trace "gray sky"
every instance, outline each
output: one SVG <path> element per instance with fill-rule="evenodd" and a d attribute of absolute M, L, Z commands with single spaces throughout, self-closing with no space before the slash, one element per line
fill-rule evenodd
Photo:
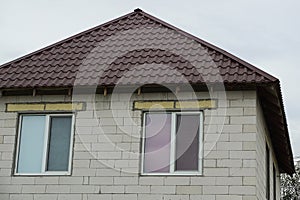
<path fill-rule="evenodd" d="M 46 0 L 6 1 L 0 0 L 0 64 L 4 63 L 31 52 L 90 28 L 101 24 L 107 21 L 128 13 L 139 7 L 145 11 L 221 48 L 253 64 L 280 79 L 282 88 L 285 106 L 293 148 L 294 156 L 300 156 L 300 87 L 296 85 L 300 75 L 300 47 L 300 1 L 296 0 L 242 0 L 228 0 L 224 1 L 216 0 L 205 1 L 195 0 L 188 1 L 160 0 L 112 0 L 108 1 L 92 0 L 79 1 L 75 0 Z"/>

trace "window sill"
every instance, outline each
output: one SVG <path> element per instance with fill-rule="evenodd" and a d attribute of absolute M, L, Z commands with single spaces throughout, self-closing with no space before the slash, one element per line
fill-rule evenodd
<path fill-rule="evenodd" d="M 15 173 L 14 176 L 69 176 L 72 174 L 69 172 L 47 172 L 43 173 Z"/>
<path fill-rule="evenodd" d="M 179 172 L 175 173 L 175 172 L 173 173 L 142 173 L 139 175 L 144 176 L 203 176 L 203 173 L 199 172 Z"/>

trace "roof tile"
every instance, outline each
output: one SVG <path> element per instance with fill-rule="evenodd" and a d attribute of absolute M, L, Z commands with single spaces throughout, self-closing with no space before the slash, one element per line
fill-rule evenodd
<path fill-rule="evenodd" d="M 198 84 L 221 82 L 228 84 L 249 84 L 280 83 L 277 79 L 248 63 L 221 49 L 164 22 L 139 10 L 66 39 L 62 41 L 0 66 L 0 89 L 19 88 L 62 87 L 67 87 L 88 85 L 101 86 L 113 86 L 117 84 L 173 84 L 183 83 Z M 279 85 L 277 85 L 278 91 L 278 97 L 272 99 L 268 97 L 261 101 L 267 105 L 279 104 L 282 114 L 278 113 L 277 119 L 284 122 L 283 127 L 284 131 L 278 132 L 277 137 L 285 136 L 285 147 L 289 149 L 285 151 L 280 148 L 276 149 L 278 155 L 282 155 L 279 160 L 280 165 L 285 172 L 293 172 L 292 153 L 290 145 Z M 271 136 L 275 143 L 279 141 L 275 136 Z M 267 118 L 267 122 L 272 129 L 272 122 Z M 261 95 L 269 95 L 264 90 Z M 266 115 L 273 113 L 266 111 Z M 277 125 L 275 132 L 279 130 Z"/>

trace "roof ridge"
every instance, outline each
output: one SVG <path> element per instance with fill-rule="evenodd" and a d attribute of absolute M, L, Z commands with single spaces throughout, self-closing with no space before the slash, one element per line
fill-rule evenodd
<path fill-rule="evenodd" d="M 225 55 L 231 59 L 232 59 L 241 64 L 242 64 L 253 71 L 267 78 L 271 81 L 274 82 L 278 81 L 278 79 L 270 74 L 258 68 L 246 61 L 241 59 L 234 55 L 216 46 L 185 31 L 175 26 L 171 25 L 171 24 L 160 19 L 143 11 L 139 9 L 135 9 L 137 10 L 145 16 L 165 26 L 170 29 L 174 30 L 179 33 L 204 45 L 220 53 Z"/>
<path fill-rule="evenodd" d="M 83 31 L 71 36 L 59 41 L 42 48 L 27 54 L 17 58 L 4 64 L 0 65 L 0 68 L 9 66 L 10 64 L 14 63 L 31 56 L 39 53 L 56 46 L 64 43 L 70 40 L 72 40 L 79 36 L 81 36 L 98 29 L 107 25 L 115 22 L 132 15 L 137 13 L 138 12 L 144 12 L 140 9 L 138 8 L 134 10 L 134 11 L 116 18 L 104 23 L 91 28 L 87 30 Z"/>
<path fill-rule="evenodd" d="M 74 39 L 78 37 L 86 34 L 105 26 L 125 18 L 137 13 L 141 13 L 144 16 L 160 24 L 181 34 L 214 50 L 222 54 L 223 54 L 241 64 L 245 66 L 251 70 L 265 77 L 271 81 L 273 82 L 278 80 L 278 79 L 266 72 L 245 61 L 230 53 L 210 43 L 191 34 L 166 22 L 156 17 L 145 12 L 139 8 L 135 8 L 134 11 L 104 23 L 99 25 L 78 33 L 72 36 L 66 38 L 60 41 L 56 42 L 38 50 L 34 51 L 30 53 L 15 59 L 9 62 L 0 65 L 0 68 L 6 67 L 13 63 L 17 62 L 21 60 L 42 52 L 46 50 Z"/>

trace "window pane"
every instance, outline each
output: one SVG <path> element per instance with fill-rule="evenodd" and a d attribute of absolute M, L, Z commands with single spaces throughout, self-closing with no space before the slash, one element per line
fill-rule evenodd
<path fill-rule="evenodd" d="M 150 114 L 146 114 L 145 125 L 146 123 L 145 132 L 145 140 L 144 161 L 144 172 L 169 172 L 170 158 L 170 151 L 171 129 L 171 114 L 152 114 L 148 113 Z"/>
<path fill-rule="evenodd" d="M 70 116 L 63 116 L 58 117 L 51 117 L 50 128 L 49 145 L 48 156 L 48 160 L 47 171 L 68 171 L 69 159 L 70 141 L 71 135 L 71 131 L 72 117 Z"/>
<path fill-rule="evenodd" d="M 42 169 L 43 157 L 44 148 L 45 116 L 22 116 L 22 120 L 21 125 L 19 151 L 17 173 L 40 173 Z"/>
<path fill-rule="evenodd" d="M 176 132 L 176 154 L 175 167 L 175 171 L 191 171 L 198 170 L 199 154 L 199 128 L 200 122 L 199 115 L 177 115 Z"/>

